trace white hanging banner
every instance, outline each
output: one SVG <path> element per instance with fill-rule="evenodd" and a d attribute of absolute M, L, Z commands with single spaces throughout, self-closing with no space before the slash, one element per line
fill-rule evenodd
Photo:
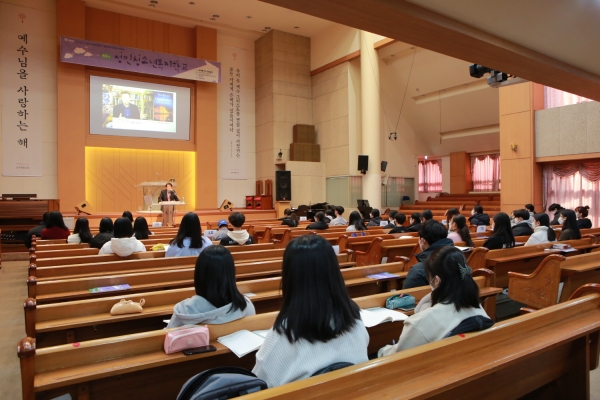
<path fill-rule="evenodd" d="M 219 102 L 219 109 L 224 111 L 219 113 L 219 147 L 221 155 L 220 160 L 220 174 L 223 179 L 234 180 L 247 180 L 246 149 L 246 126 L 247 122 L 245 117 L 250 109 L 247 103 L 247 87 L 248 73 L 247 50 L 236 47 L 221 45 L 220 53 L 222 72 L 222 84 L 218 86 Z"/>
<path fill-rule="evenodd" d="M 42 76 L 44 75 L 42 57 L 45 45 L 43 41 L 41 29 L 46 25 L 42 13 L 38 10 L 4 3 L 0 3 L 2 34 L 0 39 L 2 43 L 2 176 L 42 176 Z"/>

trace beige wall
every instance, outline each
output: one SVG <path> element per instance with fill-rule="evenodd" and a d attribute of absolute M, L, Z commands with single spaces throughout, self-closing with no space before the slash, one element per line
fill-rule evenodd
<path fill-rule="evenodd" d="M 39 78 L 44 91 L 42 95 L 43 102 L 42 117 L 44 122 L 42 135 L 43 143 L 42 151 L 43 163 L 43 177 L 1 177 L 0 182 L 0 193 L 36 193 L 39 198 L 47 198 L 54 199 L 58 198 L 57 169 L 57 133 L 56 112 L 57 108 L 56 69 L 57 51 L 47 51 L 42 53 L 42 65 L 36 65 L 41 72 Z M 32 13 L 40 13 L 43 24 L 38 27 L 38 33 L 42 35 L 42 40 L 50 48 L 57 42 L 56 35 L 56 2 L 52 0 L 0 0 L 0 37 L 6 33 L 3 27 L 2 19 L 11 15 L 13 5 L 30 8 Z M 0 96 L 0 116 L 2 112 L 2 96 Z M 3 56 L 0 52 L 0 69 Z M 0 147 L 2 136 L 0 123 Z M 79 165 L 75 168 L 83 168 L 83 165 Z"/>
<path fill-rule="evenodd" d="M 289 161 L 286 164 L 286 169 L 291 171 L 292 201 L 292 205 L 295 207 L 302 204 L 317 203 L 327 201 L 326 194 L 325 163 Z"/>

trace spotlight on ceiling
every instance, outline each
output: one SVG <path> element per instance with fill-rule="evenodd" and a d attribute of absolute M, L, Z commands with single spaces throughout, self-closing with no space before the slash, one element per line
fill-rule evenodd
<path fill-rule="evenodd" d="M 195 2 L 189 2 L 190 5 L 195 5 Z"/>
<path fill-rule="evenodd" d="M 483 77 L 487 72 L 491 75 L 487 78 L 487 82 L 490 87 L 496 88 L 527 82 L 527 80 L 496 70 L 476 64 L 470 64 L 469 69 L 470 77 L 479 78 Z"/>
<path fill-rule="evenodd" d="M 217 14 L 215 14 L 211 17 L 215 18 L 219 18 L 219 15 Z"/>
<path fill-rule="evenodd" d="M 251 19 L 252 17 L 253 16 L 248 16 L 245 18 Z"/>
<path fill-rule="evenodd" d="M 294 29 L 299 29 L 300 27 L 299 26 L 295 26 Z"/>

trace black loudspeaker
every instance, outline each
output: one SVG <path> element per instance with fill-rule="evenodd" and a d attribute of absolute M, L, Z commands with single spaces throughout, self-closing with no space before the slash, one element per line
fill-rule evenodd
<path fill-rule="evenodd" d="M 381 171 L 384 172 L 386 171 L 387 166 L 388 162 L 386 161 L 381 161 Z"/>
<path fill-rule="evenodd" d="M 291 201 L 291 171 L 276 171 L 276 201 Z"/>
<path fill-rule="evenodd" d="M 368 169 L 368 155 L 359 155 L 358 158 L 358 170 L 359 170 L 364 174 Z"/>

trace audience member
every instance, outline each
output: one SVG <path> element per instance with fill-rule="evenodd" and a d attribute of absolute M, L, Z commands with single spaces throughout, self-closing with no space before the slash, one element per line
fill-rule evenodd
<path fill-rule="evenodd" d="M 132 213 L 129 211 L 124 211 L 122 215 L 122 218 L 128 218 L 133 225 L 134 221 Z"/>
<path fill-rule="evenodd" d="M 461 215 L 460 210 L 459 212 L 458 208 L 451 208 L 447 210 L 445 214 L 446 221 L 445 225 L 449 227 L 453 217 L 457 215 Z"/>
<path fill-rule="evenodd" d="M 330 226 L 344 226 L 348 225 L 348 221 L 344 218 L 342 216 L 345 210 L 342 206 L 335 206 L 334 208 L 335 218 L 330 222 Z"/>
<path fill-rule="evenodd" d="M 245 222 L 245 217 L 243 213 L 238 212 L 234 212 L 229 215 L 228 219 L 233 227 L 233 231 L 229 231 L 226 237 L 221 240 L 220 244 L 225 246 L 234 245 L 247 245 L 253 243 L 253 239 L 245 229 L 242 229 L 242 227 Z"/>
<path fill-rule="evenodd" d="M 560 217 L 560 211 L 564 209 L 560 204 L 554 203 L 548 207 L 548 211 L 549 213 L 553 213 L 554 216 L 550 223 L 550 225 L 560 225 L 562 224 L 557 221 Z"/>
<path fill-rule="evenodd" d="M 474 244 L 471 238 L 469 227 L 467 226 L 467 222 L 466 218 L 462 215 L 458 215 L 453 217 L 450 227 L 452 232 L 449 232 L 447 237 L 454 242 L 452 243 L 463 242 L 469 247 L 474 247 Z"/>
<path fill-rule="evenodd" d="M 284 210 L 284 217 L 282 220 L 282 225 L 286 225 L 292 227 L 296 227 L 300 224 L 298 218 L 295 213 L 294 214 L 290 208 Z"/>
<path fill-rule="evenodd" d="M 72 243 L 76 244 L 83 243 L 90 243 L 94 237 L 90 230 L 89 226 L 89 222 L 87 218 L 83 217 L 79 217 L 75 223 L 73 234 L 68 236 L 67 243 Z"/>
<path fill-rule="evenodd" d="M 111 238 L 109 242 L 105 243 L 100 250 L 98 254 L 117 254 L 118 256 L 125 257 L 130 255 L 135 252 L 145 252 L 146 249 L 143 243 L 133 237 L 133 228 L 131 222 L 128 218 L 121 217 L 116 220 L 114 224 L 114 238 Z"/>
<path fill-rule="evenodd" d="M 429 285 L 429 281 L 424 271 L 423 262 L 437 249 L 447 246 L 454 246 L 453 241 L 447 237 L 447 229 L 439 222 L 431 219 L 421 226 L 419 233 L 419 245 L 422 251 L 415 255 L 418 262 L 410 268 L 404 283 L 403 289 Z"/>
<path fill-rule="evenodd" d="M 46 228 L 43 229 L 41 235 L 41 239 L 67 239 L 70 234 L 70 230 L 66 226 L 64 222 L 62 214 L 58 211 L 53 211 L 49 213 L 46 224 Z"/>
<path fill-rule="evenodd" d="M 388 345 L 379 350 L 378 356 L 390 355 L 397 352 L 440 340 L 444 338 L 458 334 L 486 329 L 492 326 L 493 322 L 481 307 L 479 296 L 479 289 L 471 274 L 471 269 L 467 264 L 463 253 L 455 247 L 448 246 L 435 250 L 424 264 L 424 271 L 428 282 L 432 289 L 430 296 L 431 307 L 421 309 L 404 321 L 404 325 L 398 343 L 394 345 Z M 424 298 L 421 302 L 429 300 Z"/>
<path fill-rule="evenodd" d="M 335 217 L 335 215 L 334 210 L 329 208 L 325 212 L 325 222 L 329 224 Z"/>
<path fill-rule="evenodd" d="M 581 234 L 579 229 L 577 225 L 577 218 L 575 213 L 573 210 L 565 209 L 564 208 L 560 210 L 560 216 L 558 221 L 562 226 L 562 230 L 558 241 L 572 240 L 576 240 L 581 239 Z"/>
<path fill-rule="evenodd" d="M 403 226 L 406 221 L 406 217 L 404 213 L 399 212 L 394 216 L 395 222 L 395 227 L 389 232 L 390 234 L 397 233 L 404 233 L 408 232 L 408 231 L 407 227 Z"/>
<path fill-rule="evenodd" d="M 362 219 L 361 214 L 357 211 L 353 211 L 350 213 L 349 220 L 349 225 L 346 229 L 346 232 L 364 231 L 366 228 L 364 224 L 364 220 Z"/>
<path fill-rule="evenodd" d="M 271 387 L 307 378 L 319 370 L 337 362 L 344 362 L 358 364 L 368 360 L 367 349 L 369 335 L 361 319 L 359 307 L 349 297 L 334 251 L 326 239 L 316 235 L 305 235 L 291 241 L 284 252 L 281 281 L 282 305 L 273 327 L 268 333 L 263 344 L 256 354 L 256 363 L 253 372 Z"/>
<path fill-rule="evenodd" d="M 424 210 L 421 214 L 421 223 L 425 223 L 426 221 L 434 219 L 433 218 L 433 214 L 431 210 Z"/>
<path fill-rule="evenodd" d="M 526 209 L 521 209 L 513 211 L 514 221 L 514 225 L 512 226 L 513 236 L 530 236 L 533 232 L 533 231 L 529 222 L 530 214 Z"/>
<path fill-rule="evenodd" d="M 101 249 L 105 243 L 109 242 L 114 236 L 113 230 L 114 228 L 112 219 L 108 218 L 109 217 L 105 217 L 100 220 L 99 227 L 99 233 L 91 240 L 90 245 L 91 248 L 96 248 Z"/>
<path fill-rule="evenodd" d="M 307 226 L 306 229 L 309 230 L 325 230 L 329 228 L 329 226 L 325 220 L 326 218 L 325 214 L 322 212 L 317 212 L 314 217 L 315 221 Z"/>
<path fill-rule="evenodd" d="M 491 250 L 506 248 L 511 248 L 515 246 L 515 242 L 513 232 L 510 223 L 510 217 L 504 211 L 494 214 L 492 226 L 492 235 L 484 242 L 483 247 L 487 248 Z"/>
<path fill-rule="evenodd" d="M 490 224 L 490 219 L 489 215 L 483 212 L 484 210 L 482 206 L 478 205 L 474 206 L 471 212 L 471 216 L 469 217 L 469 221 L 471 225 L 475 225 L 477 226 L 484 225 L 486 226 Z"/>
<path fill-rule="evenodd" d="M 42 232 L 46 227 L 47 220 L 50 213 L 51 212 L 45 212 L 43 215 L 43 219 L 41 223 L 28 231 L 24 239 L 24 243 L 27 249 L 31 248 L 32 244 L 32 236 L 34 236 L 35 235 L 37 239 L 41 239 L 41 234 Z"/>
<path fill-rule="evenodd" d="M 388 215 L 388 224 L 382 228 L 387 229 L 392 229 L 396 227 L 395 222 L 395 215 L 399 212 L 395 210 L 391 210 L 387 215 Z"/>
<path fill-rule="evenodd" d="M 416 212 L 413 212 L 410 217 L 409 220 L 409 225 L 406 229 L 410 232 L 419 232 L 420 229 L 422 224 L 421 223 L 421 217 L 420 213 Z"/>
<path fill-rule="evenodd" d="M 375 208 L 371 210 L 370 215 L 370 219 L 368 224 L 366 225 L 369 226 L 380 226 L 381 224 L 381 220 L 380 213 L 379 209 L 378 209 Z"/>
<path fill-rule="evenodd" d="M 554 230 L 550 227 L 549 223 L 550 221 L 549 216 L 545 213 L 534 214 L 535 225 L 536 224 L 533 234 L 529 238 L 525 244 L 525 246 L 528 246 L 556 241 L 556 236 Z"/>
<path fill-rule="evenodd" d="M 134 235 L 135 238 L 139 240 L 147 239 L 153 234 L 149 229 L 147 221 L 144 217 L 139 216 L 135 219 L 133 227 Z"/>
<path fill-rule="evenodd" d="M 210 324 L 223 324 L 246 316 L 255 315 L 255 309 L 250 299 L 240 293 L 236 285 L 235 267 L 233 257 L 227 248 L 219 245 L 209 247 L 199 255 L 196 261 L 194 275 L 195 295 L 176 304 L 167 328 L 177 327 L 185 325 Z"/>
<path fill-rule="evenodd" d="M 527 221 L 532 229 L 536 228 L 535 227 L 535 221 L 534 217 L 535 213 L 534 205 L 532 204 L 527 204 L 523 207 L 528 211 L 529 215 L 529 219 L 528 217 Z"/>
<path fill-rule="evenodd" d="M 192 256 L 196 256 L 202 253 L 203 250 L 212 245 L 212 241 L 208 238 L 202 235 L 200 220 L 198 216 L 194 212 L 189 212 L 182 217 L 176 237 L 171 241 L 169 246 L 165 253 L 165 257 Z"/>
<path fill-rule="evenodd" d="M 222 219 L 218 221 L 218 228 L 217 232 L 213 235 L 212 240 L 215 241 L 219 241 L 226 237 L 227 237 L 228 233 L 229 233 L 228 224 L 227 220 Z"/>
<path fill-rule="evenodd" d="M 576 207 L 574 211 L 576 212 L 577 220 L 577 225 L 579 229 L 588 229 L 592 228 L 592 223 L 590 219 L 588 218 L 589 210 L 589 206 L 585 205 L 587 206 L 582 206 Z"/>

